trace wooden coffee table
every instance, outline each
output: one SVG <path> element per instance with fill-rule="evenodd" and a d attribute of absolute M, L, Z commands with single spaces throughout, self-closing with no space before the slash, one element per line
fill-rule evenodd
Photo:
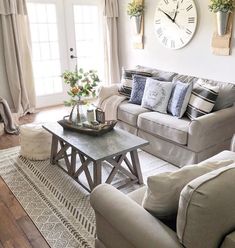
<path fill-rule="evenodd" d="M 106 161 L 113 167 L 108 177 L 104 183 L 111 183 L 117 172 L 121 172 L 127 176 L 129 180 L 124 186 L 135 183 L 143 184 L 143 180 L 137 150 L 139 148 L 149 144 L 149 142 L 141 138 L 131 134 L 123 130 L 117 128 L 107 133 L 97 137 L 87 135 L 63 129 L 58 123 L 51 123 L 42 126 L 52 134 L 51 160 L 51 164 L 57 164 L 63 169 L 58 161 L 64 160 L 67 168 L 65 171 L 79 183 L 85 189 L 90 192 L 98 185 L 102 183 L 102 162 Z M 84 185 L 79 179 L 79 176 L 84 172 L 89 186 Z M 93 168 L 93 173 L 90 173 L 87 165 L 92 164 Z M 79 156 L 80 161 L 80 165 L 77 167 L 77 156 Z M 130 160 L 125 156 L 130 152 Z M 127 168 L 124 168 L 122 162 L 126 164 Z"/>

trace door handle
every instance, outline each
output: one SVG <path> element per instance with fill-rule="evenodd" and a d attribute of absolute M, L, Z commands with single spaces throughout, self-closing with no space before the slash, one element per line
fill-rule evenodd
<path fill-rule="evenodd" d="M 77 58 L 77 56 L 71 55 L 70 58 L 73 59 Z"/>

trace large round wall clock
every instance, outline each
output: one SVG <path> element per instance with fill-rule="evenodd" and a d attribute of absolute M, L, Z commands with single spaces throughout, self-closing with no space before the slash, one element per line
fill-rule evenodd
<path fill-rule="evenodd" d="M 197 12 L 195 4 L 193 0 L 160 0 L 156 9 L 154 20 L 156 34 L 160 42 L 166 47 L 172 49 L 178 49 L 184 47 L 192 38 L 195 32 L 197 24 Z"/>

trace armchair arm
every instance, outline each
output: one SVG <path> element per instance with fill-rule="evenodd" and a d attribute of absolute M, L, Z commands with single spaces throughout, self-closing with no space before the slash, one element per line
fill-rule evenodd
<path fill-rule="evenodd" d="M 198 152 L 208 147 L 215 145 L 232 137 L 235 132 L 235 106 L 229 108 L 223 109 L 203 116 L 196 119 L 192 121 L 189 128 L 188 147 L 193 150 Z"/>
<path fill-rule="evenodd" d="M 127 241 L 123 247 L 132 247 L 141 248 L 145 247 L 152 248 L 175 248 L 182 247 L 178 240 L 176 233 L 157 219 L 154 217 L 143 208 L 135 202 L 112 186 L 103 183 L 94 189 L 91 194 L 91 204 L 96 213 L 96 222 L 98 239 L 107 247 L 121 247 L 115 244 L 114 240 L 109 240 L 113 237 L 117 238 L 117 234 L 119 237 L 118 239 Z M 104 222 L 109 224 L 108 228 L 105 229 Z M 102 229 L 107 231 L 101 231 Z"/>
<path fill-rule="evenodd" d="M 120 94 L 118 92 L 118 91 L 120 84 L 114 84 L 106 86 L 104 85 L 100 86 L 100 88 L 98 90 L 98 99 L 97 106 L 100 107 L 103 101 L 111 96 Z"/>
<path fill-rule="evenodd" d="M 232 232 L 226 236 L 220 247 L 221 248 L 234 248 L 235 246 L 235 231 Z"/>

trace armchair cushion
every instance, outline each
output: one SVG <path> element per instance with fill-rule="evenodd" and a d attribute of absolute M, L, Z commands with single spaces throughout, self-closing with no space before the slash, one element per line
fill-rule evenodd
<path fill-rule="evenodd" d="M 179 203 L 179 209 L 177 217 L 177 234 L 180 241 L 184 247 L 191 248 L 199 247 L 202 248 L 216 248 L 220 246 L 225 236 L 233 230 L 234 230 L 235 216 L 235 200 L 234 196 L 235 188 L 235 184 L 234 180 L 235 176 L 235 164 L 232 164 L 213 171 L 195 179 L 185 186 L 181 193 Z"/>
<path fill-rule="evenodd" d="M 221 161 L 214 162 L 208 161 L 204 162 L 194 165 L 190 165 L 186 166 L 175 172 L 167 172 L 148 177 L 147 181 L 148 187 L 144 197 L 142 205 L 147 210 L 156 217 L 162 220 L 167 220 L 176 218 L 177 213 L 178 209 L 178 205 L 181 191 L 187 183 L 196 178 L 202 175 L 222 167 L 232 164 L 235 160 L 225 160 Z"/>

